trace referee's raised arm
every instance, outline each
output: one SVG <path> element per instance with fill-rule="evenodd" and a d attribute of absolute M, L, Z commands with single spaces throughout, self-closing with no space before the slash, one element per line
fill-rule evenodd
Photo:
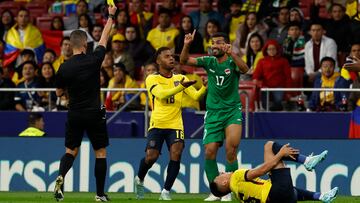
<path fill-rule="evenodd" d="M 108 10 L 109 16 L 108 14 L 108 19 L 103 30 L 101 37 L 99 41 L 99 45 L 106 47 L 108 40 L 112 25 L 114 21 L 115 15 L 115 11 L 116 13 L 117 8 L 118 7 L 114 6 L 109 5 Z"/>

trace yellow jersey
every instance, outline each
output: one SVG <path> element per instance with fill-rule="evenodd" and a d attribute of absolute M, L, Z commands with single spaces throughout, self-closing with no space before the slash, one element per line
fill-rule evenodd
<path fill-rule="evenodd" d="M 182 100 L 182 108 L 191 108 L 195 110 L 200 110 L 200 106 L 199 101 L 192 99 L 189 95 L 185 94 L 184 93 Z M 185 76 L 190 80 L 194 80 L 197 82 L 192 86 L 197 90 L 199 90 L 203 86 L 201 77 L 199 75 L 195 74 L 186 74 Z"/>
<path fill-rule="evenodd" d="M 252 180 L 248 180 L 246 179 L 247 169 L 237 169 L 232 175 L 230 181 L 230 188 L 231 190 L 234 194 L 236 198 L 242 202 L 251 202 L 251 200 L 258 202 L 259 201 L 262 203 L 266 203 L 272 184 L 271 184 L 270 180 L 264 180 L 260 178 L 257 178 Z"/>
<path fill-rule="evenodd" d="M 150 43 L 156 50 L 160 48 L 161 47 L 167 47 L 171 49 L 175 47 L 175 43 L 174 42 L 175 38 L 179 33 L 178 29 L 174 28 L 176 27 L 171 27 L 165 30 L 166 31 L 161 31 L 159 26 L 158 26 L 155 28 L 151 29 L 147 36 L 147 41 L 151 42 Z"/>
<path fill-rule="evenodd" d="M 170 77 L 165 77 L 157 73 L 157 74 L 150 75 L 147 77 L 145 82 L 149 97 L 151 99 L 152 111 L 149 130 L 153 128 L 168 129 L 183 130 L 182 111 L 181 112 L 183 94 L 185 93 L 190 96 L 195 100 L 199 100 L 206 91 L 206 87 L 202 87 L 198 92 L 193 86 L 186 88 L 179 83 L 183 77 L 187 82 L 188 80 L 187 76 L 174 74 Z"/>

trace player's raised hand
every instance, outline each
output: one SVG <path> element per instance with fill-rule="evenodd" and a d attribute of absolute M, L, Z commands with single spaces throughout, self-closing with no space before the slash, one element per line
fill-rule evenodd
<path fill-rule="evenodd" d="M 201 78 L 204 86 L 207 87 L 208 81 L 207 77 L 202 76 Z"/>
<path fill-rule="evenodd" d="M 194 39 L 195 33 L 196 33 L 196 29 L 193 29 L 195 30 L 191 33 L 186 34 L 184 40 L 184 45 L 188 45 L 191 44 Z"/>
<path fill-rule="evenodd" d="M 289 142 L 288 144 L 283 145 L 283 147 L 281 148 L 279 153 L 283 156 L 281 157 L 289 157 L 295 160 L 294 154 L 295 155 L 299 154 L 299 150 L 297 149 L 295 149 L 291 147 L 290 146 Z"/>
<path fill-rule="evenodd" d="M 225 44 L 220 47 L 225 54 L 231 54 L 232 50 L 232 45 L 230 44 Z"/>
<path fill-rule="evenodd" d="M 180 84 L 186 88 L 196 83 L 196 80 L 194 80 L 184 81 L 185 78 L 184 77 L 180 80 Z"/>

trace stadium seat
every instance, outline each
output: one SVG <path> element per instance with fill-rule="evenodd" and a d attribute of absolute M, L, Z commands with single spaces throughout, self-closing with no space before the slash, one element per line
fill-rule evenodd
<path fill-rule="evenodd" d="M 256 83 L 252 81 L 241 81 L 239 85 L 239 89 L 240 99 L 243 107 L 243 111 L 245 111 L 246 107 L 246 95 L 248 95 L 249 101 L 249 112 L 256 111 L 258 107 L 257 102 L 258 104 L 257 100 L 258 96 L 257 97 L 258 92 L 258 88 Z"/>
<path fill-rule="evenodd" d="M 36 25 L 39 29 L 44 30 L 50 30 L 51 26 L 51 23 L 53 16 L 41 16 L 36 18 Z"/>
<path fill-rule="evenodd" d="M 152 3 L 150 2 L 145 2 L 144 7 L 146 11 L 152 12 Z M 132 8 L 133 6 L 131 1 L 129 4 L 129 10 L 132 11 Z"/>
<path fill-rule="evenodd" d="M 1 13 L 5 10 L 10 10 L 14 16 L 16 16 L 21 4 L 15 3 L 11 1 L 10 2 L 8 1 L 4 1 L 6 2 L 1 2 L 0 5 L 0 13 Z"/>
<path fill-rule="evenodd" d="M 303 67 L 291 67 L 291 71 L 292 85 L 293 88 L 301 88 L 303 87 L 303 83 L 304 69 Z M 294 96 L 301 94 L 299 93 L 301 92 L 295 92 L 291 94 Z"/>

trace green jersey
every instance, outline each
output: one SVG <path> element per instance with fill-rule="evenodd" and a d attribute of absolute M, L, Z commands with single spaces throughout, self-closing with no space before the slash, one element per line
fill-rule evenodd
<path fill-rule="evenodd" d="M 207 96 L 206 105 L 207 110 L 220 110 L 237 108 L 241 108 L 240 98 L 238 89 L 240 72 L 232 57 L 228 56 L 227 60 L 221 63 L 219 63 L 216 57 L 212 56 L 206 56 L 197 58 L 197 65 L 203 67 L 207 71 L 208 77 L 208 92 Z"/>

